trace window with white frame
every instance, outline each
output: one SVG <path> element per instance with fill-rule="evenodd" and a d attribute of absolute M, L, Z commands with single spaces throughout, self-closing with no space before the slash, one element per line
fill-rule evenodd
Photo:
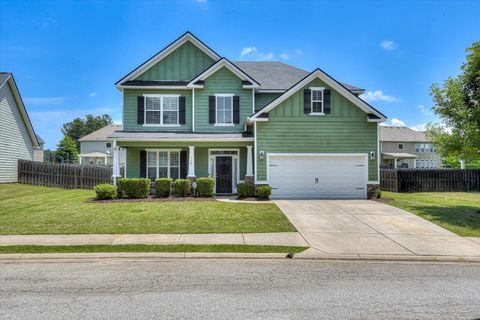
<path fill-rule="evenodd" d="M 435 160 L 428 159 L 424 160 L 415 160 L 415 168 L 419 168 L 423 169 L 424 168 L 436 168 L 437 166 L 437 161 Z"/>
<path fill-rule="evenodd" d="M 422 144 L 415 144 L 415 150 L 416 152 L 425 153 L 433 153 L 437 152 L 437 151 L 436 147 L 432 144 L 428 143 L 424 143 Z"/>
<path fill-rule="evenodd" d="M 179 95 L 145 95 L 145 119 L 144 123 L 147 125 L 179 125 Z"/>
<path fill-rule="evenodd" d="M 215 95 L 216 101 L 216 124 L 221 125 L 232 125 L 233 123 L 233 95 L 224 95 L 218 94 L 220 95 Z"/>
<path fill-rule="evenodd" d="M 324 89 L 322 88 L 311 88 L 311 113 L 314 114 L 323 114 L 324 112 L 323 104 L 324 100 Z"/>
<path fill-rule="evenodd" d="M 147 152 L 147 175 L 149 179 L 154 180 L 158 178 L 169 178 L 176 179 L 180 177 L 180 151 L 176 150 L 152 150 Z"/>

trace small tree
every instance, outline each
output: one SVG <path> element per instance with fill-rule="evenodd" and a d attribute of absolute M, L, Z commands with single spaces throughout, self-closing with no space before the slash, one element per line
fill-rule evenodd
<path fill-rule="evenodd" d="M 80 147 L 80 143 L 78 141 L 80 138 L 104 127 L 113 123 L 111 117 L 107 114 L 100 116 L 95 116 L 91 114 L 87 114 L 84 118 L 76 118 L 69 122 L 63 124 L 61 131 L 65 136 L 69 136 L 74 140 L 78 151 Z"/>
<path fill-rule="evenodd" d="M 68 136 L 64 136 L 60 141 L 57 146 L 56 156 L 62 158 L 62 162 L 67 163 L 77 163 L 79 158 L 79 153 L 76 146 L 75 142 L 72 138 Z"/>

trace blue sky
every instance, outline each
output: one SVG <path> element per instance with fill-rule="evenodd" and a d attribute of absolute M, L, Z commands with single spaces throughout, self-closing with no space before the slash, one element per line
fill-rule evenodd
<path fill-rule="evenodd" d="M 114 87 L 115 82 L 186 31 L 190 31 L 221 55 L 233 60 L 278 60 L 309 70 L 319 67 L 337 79 L 367 89 L 366 99 L 388 116 L 390 123 L 419 128 L 436 118 L 431 114 L 432 101 L 428 94 L 430 85 L 456 75 L 465 57 L 465 50 L 475 40 L 480 40 L 480 1 L 216 1 L 212 0 L 150 1 L 30 1 L 0 0 L 0 70 L 13 72 L 37 133 L 45 139 L 48 148 L 54 148 L 61 136 L 61 125 L 79 115 L 109 113 L 117 123 L 121 118 L 120 94 Z"/>

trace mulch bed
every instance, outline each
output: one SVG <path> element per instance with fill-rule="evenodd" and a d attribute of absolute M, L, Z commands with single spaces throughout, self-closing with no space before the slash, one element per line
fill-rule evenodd
<path fill-rule="evenodd" d="M 380 198 L 372 198 L 371 200 L 382 203 L 389 203 L 393 201 L 393 199 L 391 198 L 386 198 L 382 197 Z"/>

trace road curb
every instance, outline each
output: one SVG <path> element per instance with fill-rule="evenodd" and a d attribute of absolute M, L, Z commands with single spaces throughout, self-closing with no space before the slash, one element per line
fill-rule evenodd
<path fill-rule="evenodd" d="M 220 252 L 215 253 L 199 252 L 152 253 L 68 253 L 12 254 L 0 254 L 0 263 L 19 262 L 78 262 L 112 260 L 125 260 L 136 261 L 153 260 L 176 259 L 246 259 L 266 259 L 289 260 L 286 253 L 242 253 Z M 468 256 L 426 256 L 404 255 L 340 255 L 336 254 L 314 255 L 301 255 L 298 254 L 293 256 L 293 260 L 330 261 L 355 261 L 390 262 L 437 262 L 480 263 L 480 257 Z"/>

